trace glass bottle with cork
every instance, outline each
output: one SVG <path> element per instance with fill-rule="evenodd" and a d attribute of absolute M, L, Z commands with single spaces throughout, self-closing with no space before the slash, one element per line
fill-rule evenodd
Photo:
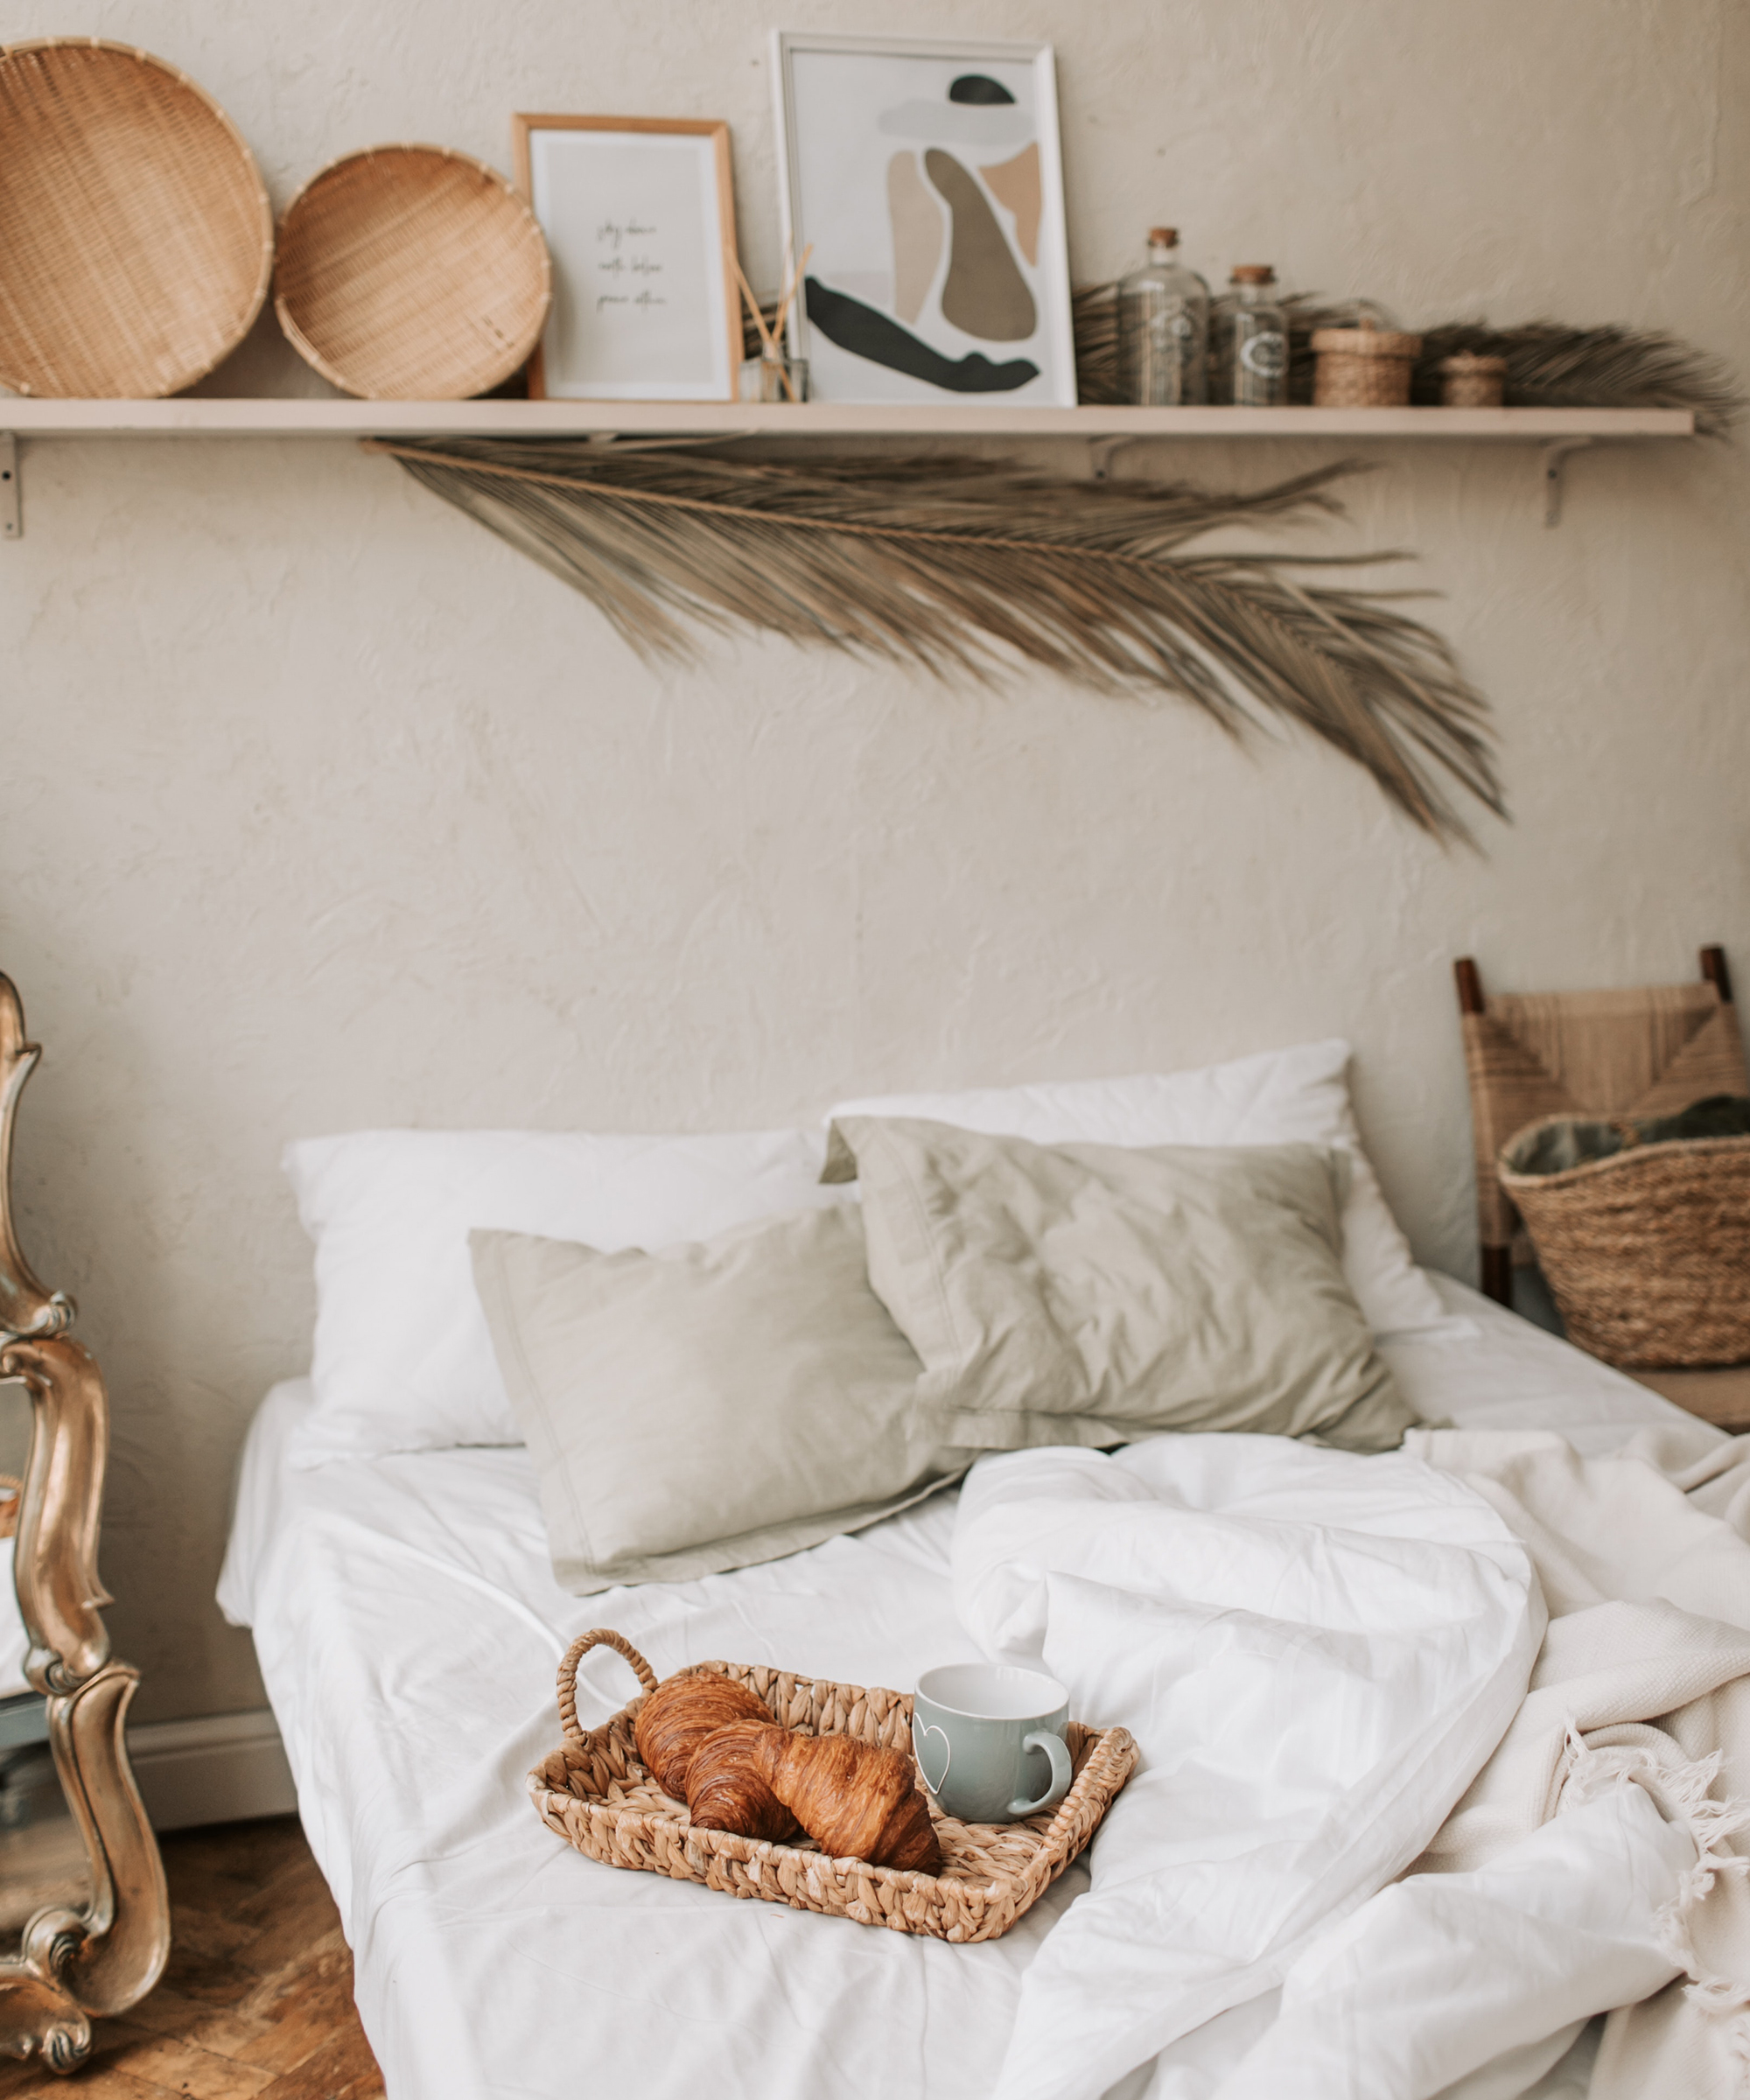
<path fill-rule="evenodd" d="M 1120 281 L 1116 304 L 1118 393 L 1123 402 L 1149 405 L 1200 404 L 1206 399 L 1209 300 L 1207 283 L 1178 259 L 1178 230 L 1158 226 L 1148 232 L 1148 262 Z"/>
<path fill-rule="evenodd" d="M 1225 404 L 1252 407 L 1284 405 L 1288 402 L 1289 342 L 1286 316 L 1276 292 L 1272 265 L 1236 265 L 1232 271 L 1228 290 L 1216 304 L 1212 327 L 1210 398 Z"/>

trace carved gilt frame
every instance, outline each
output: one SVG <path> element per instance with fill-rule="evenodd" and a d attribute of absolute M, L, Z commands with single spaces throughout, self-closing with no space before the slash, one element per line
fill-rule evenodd
<path fill-rule="evenodd" d="M 41 1051 L 26 1040 L 21 1002 L 10 980 L 0 974 L 0 1379 L 23 1382 L 32 1405 L 32 1441 L 14 1545 L 18 1607 L 32 1645 L 25 1674 L 46 1699 L 50 1741 L 62 1788 L 86 1845 L 92 1894 L 81 1908 L 46 1908 L 27 1922 L 18 1956 L 0 1961 L 0 2054 L 40 2057 L 55 2072 L 75 2070 L 91 2051 L 93 2017 L 119 2014 L 150 1991 L 164 1970 L 170 1946 L 168 1899 L 158 1850 L 129 1763 L 123 1731 L 138 1672 L 110 1656 L 96 1557 L 108 1432 L 107 1394 L 94 1359 L 68 1332 L 76 1310 L 66 1293 L 47 1292 L 32 1273 L 18 1244 L 11 1210 L 10 1156 L 18 1098 Z"/>

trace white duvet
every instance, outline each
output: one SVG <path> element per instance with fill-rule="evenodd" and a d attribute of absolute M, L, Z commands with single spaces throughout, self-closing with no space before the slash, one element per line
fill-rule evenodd
<path fill-rule="evenodd" d="M 1064 1449 L 980 1460 L 962 1491 L 954 1549 L 955 1599 L 962 1623 L 993 1657 L 1041 1663 L 1069 1688 L 1072 1711 L 1089 1723 L 1128 1726 L 1141 1748 L 1140 1767 L 1110 1810 L 1092 1848 L 1092 1888 L 1049 1936 L 1026 1978 L 999 2088 L 1006 2099 L 1096 2100 L 1116 2078 L 1209 2018 L 1277 1984 L 1312 1936 L 1395 1877 L 1420 1855 L 1504 1732 L 1521 1701 L 1544 1628 L 1544 1606 L 1525 1550 L 1488 1504 L 1458 1481 L 1399 1454 L 1370 1460 L 1264 1436 L 1205 1435 L 1153 1438 L 1111 1457 Z"/>
<path fill-rule="evenodd" d="M 1353 2012 L 1358 1984 L 1327 1952 L 1344 1912 L 1365 1936 L 1377 1904 L 1354 1908 L 1420 1852 L 1512 1718 L 1542 1627 L 1536 1591 L 1512 1532 L 1469 1488 L 1410 1458 L 1362 1460 L 1261 1438 L 1161 1438 L 1121 1456 L 1044 1452 L 984 1462 L 966 1491 L 790 1559 L 699 1582 L 570 1598 L 552 1582 L 527 1456 L 519 1449 L 429 1453 L 291 1473 L 283 1450 L 306 1402 L 292 1386 L 276 1392 L 252 1435 L 220 1601 L 255 1636 L 312 1844 L 335 1891 L 356 1959 L 360 2009 L 394 2100 L 637 2094 L 778 2100 L 1132 2095 L 1201 2100 L 1244 2074 L 1245 2053 L 1321 1993 Z M 1079 1717 L 1130 1726 L 1144 1757 L 1091 1854 L 1003 1940 L 965 1949 L 792 1912 L 584 1861 L 537 1823 L 522 1776 L 556 1739 L 551 1672 L 566 1640 L 592 1624 L 617 1626 L 663 1671 L 716 1656 L 903 1688 L 927 1666 L 988 1652 L 1040 1657 L 1069 1684 Z M 1598 1450 L 1673 1412 L 1652 1395 L 1443 1284 L 1474 1331 L 1392 1351 L 1395 1368 L 1422 1410 L 1478 1427 L 1543 1422 Z M 1671 1973 L 1635 1936 L 1684 1861 L 1642 1799 L 1552 1825 L 1569 1857 L 1512 1885 L 1549 1895 L 1593 1879 L 1640 1890 L 1614 1924 L 1596 1900 L 1573 1927 L 1650 1991 Z M 1453 2090 L 1500 2100 L 1527 2091 L 1594 2006 L 1559 1997 L 1551 1970 L 1549 2025 L 1521 2034 L 1503 2012 L 1493 2082 Z M 580 1718 L 598 1722 L 632 1694 L 623 1663 L 598 1651 L 579 1679 Z M 1384 1936 L 1425 1993 L 1447 1925 Z M 1450 1906 L 1500 1916 L 1500 1888 L 1449 1875 Z M 1319 2093 L 1398 2093 L 1387 2082 L 1319 2085 Z M 1452 2062 L 1479 2064 L 1474 2018 Z M 1559 2088 L 1584 2092 L 1583 2057 L 1572 2056 Z M 1553 1916 L 1537 1928 L 1552 1949 L 1566 1928 Z"/>

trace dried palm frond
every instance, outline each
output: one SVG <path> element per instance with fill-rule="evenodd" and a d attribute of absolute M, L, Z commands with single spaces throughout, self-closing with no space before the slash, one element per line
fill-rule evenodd
<path fill-rule="evenodd" d="M 1423 350 L 1412 376 L 1412 401 L 1432 403 L 1440 398 L 1439 361 L 1460 351 L 1506 359 L 1505 400 L 1509 406 L 1685 409 L 1694 411 L 1698 434 L 1724 437 L 1747 402 L 1722 360 L 1666 333 L 1614 327 L 1576 328 L 1548 321 L 1496 330 L 1480 321 L 1444 325 L 1424 332 Z"/>
<path fill-rule="evenodd" d="M 1124 398 L 1119 388 L 1116 318 L 1116 281 L 1076 287 L 1072 295 L 1072 326 L 1078 401 L 1082 406 L 1121 405 Z"/>
<path fill-rule="evenodd" d="M 1349 462 L 1247 495 L 1211 494 L 1189 485 L 1049 479 L 979 458 L 847 456 L 781 462 L 712 449 L 637 449 L 591 441 L 367 440 L 412 475 L 592 598 L 629 642 L 648 657 L 691 654 L 684 619 L 724 630 L 735 623 L 947 674 L 989 676 L 1017 656 L 1106 692 L 1165 690 L 1192 699 L 1236 734 L 1253 718 L 1248 703 L 1299 723 L 1370 770 L 1388 794 L 1424 829 L 1466 835 L 1441 777 L 1502 812 L 1485 732 L 1486 704 L 1463 678 L 1444 639 L 1395 607 L 1396 594 L 1299 582 L 1290 570 L 1345 567 L 1399 556 L 1188 551 L 1188 543 L 1225 526 L 1340 512 L 1331 486 L 1358 468 Z"/>

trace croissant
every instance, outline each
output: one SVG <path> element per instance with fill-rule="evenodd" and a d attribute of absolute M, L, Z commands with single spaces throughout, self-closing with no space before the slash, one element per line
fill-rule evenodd
<path fill-rule="evenodd" d="M 634 1740 L 639 1756 L 665 1794 L 680 1801 L 687 1798 L 687 1771 L 695 1752 L 706 1737 L 734 1720 L 756 1719 L 772 1726 L 772 1717 L 761 1700 L 746 1685 L 710 1672 L 694 1672 L 667 1678 L 645 1698 L 634 1724 Z"/>
<path fill-rule="evenodd" d="M 857 1857 L 875 1865 L 939 1872 L 943 1861 L 925 1799 L 914 1782 L 911 1760 L 901 1753 L 841 1735 L 811 1736 L 775 1728 L 752 1733 L 748 1758 L 776 1797 L 824 1852 L 834 1857 Z"/>
<path fill-rule="evenodd" d="M 688 1772 L 687 1797 L 693 1826 L 734 1832 L 753 1838 L 786 1842 L 798 1835 L 798 1827 L 788 1810 L 776 1799 L 755 1767 L 756 1740 L 763 1734 L 781 1732 L 768 1714 L 759 1719 L 739 1719 L 713 1732 L 694 1752 Z"/>

